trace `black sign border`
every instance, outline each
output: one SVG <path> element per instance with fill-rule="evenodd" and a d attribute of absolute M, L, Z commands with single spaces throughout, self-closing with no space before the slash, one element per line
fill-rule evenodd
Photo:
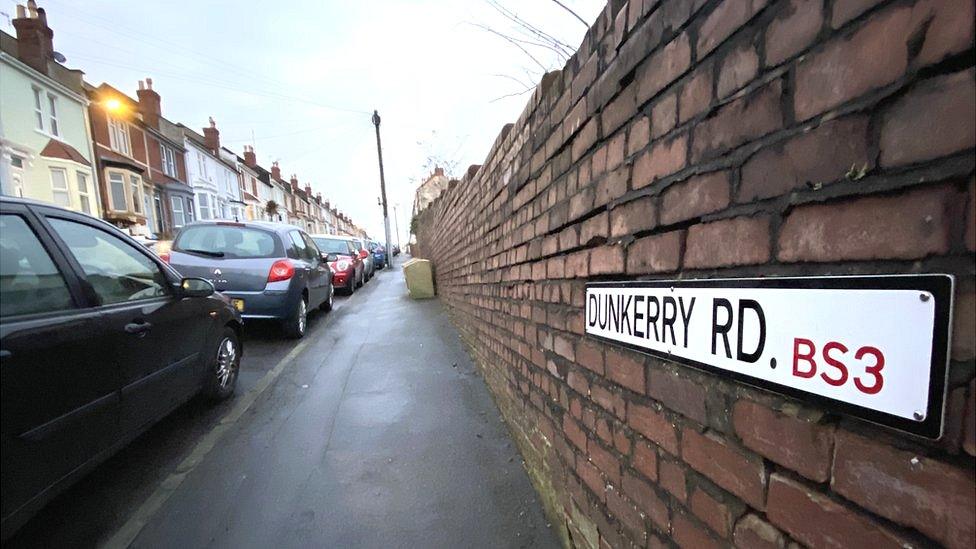
<path fill-rule="evenodd" d="M 884 275 L 758 278 L 734 278 L 619 281 L 611 282 L 587 282 L 586 288 L 749 288 L 776 289 L 844 289 L 911 290 L 930 293 L 936 301 L 932 339 L 933 345 L 930 372 L 928 407 L 924 421 L 915 421 L 780 384 L 742 374 L 704 363 L 649 349 L 603 336 L 584 331 L 588 337 L 630 349 L 643 354 L 690 366 L 711 373 L 720 375 L 741 383 L 810 403 L 827 410 L 927 439 L 938 440 L 943 436 L 947 384 L 948 364 L 953 302 L 954 276 L 947 274 L 921 274 L 917 275 Z"/>

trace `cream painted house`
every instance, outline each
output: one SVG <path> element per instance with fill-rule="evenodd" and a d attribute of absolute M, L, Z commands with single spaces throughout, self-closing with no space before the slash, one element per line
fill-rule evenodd
<path fill-rule="evenodd" d="M 47 25 L 46 14 L 31 2 L 28 7 L 18 6 L 18 16 L 13 22 L 18 37 L 0 32 L 0 193 L 40 200 L 97 216 L 102 215 L 95 172 L 93 168 L 92 140 L 88 114 L 88 100 L 83 88 L 81 71 L 66 68 L 54 59 L 52 33 Z"/>

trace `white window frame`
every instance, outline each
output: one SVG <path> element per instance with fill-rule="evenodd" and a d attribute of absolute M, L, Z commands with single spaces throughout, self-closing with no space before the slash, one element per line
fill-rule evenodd
<path fill-rule="evenodd" d="M 179 196 L 171 196 L 171 207 L 173 215 L 173 228 L 176 229 L 183 227 L 187 221 L 185 216 L 185 212 L 183 198 Z"/>
<path fill-rule="evenodd" d="M 91 204 L 91 198 L 88 183 L 89 177 L 87 173 L 80 171 L 76 171 L 76 186 L 78 194 L 80 211 L 84 213 L 92 215 L 94 211 Z"/>
<path fill-rule="evenodd" d="M 162 169 L 165 174 L 176 179 L 178 177 L 177 172 L 175 158 L 175 153 L 173 149 L 160 142 L 160 152 Z"/>
<path fill-rule="evenodd" d="M 49 131 L 52 136 L 60 136 L 60 129 L 58 121 L 58 117 L 57 96 L 49 92 L 46 95 L 49 108 L 48 116 L 49 124 Z"/>
<path fill-rule="evenodd" d="M 33 94 L 34 102 L 35 124 L 35 129 L 44 133 L 44 114 L 42 97 L 43 99 L 43 90 L 36 86 L 31 86 Z"/>
<path fill-rule="evenodd" d="M 195 221 L 195 200 L 192 198 L 187 198 L 187 206 L 185 211 L 186 219 L 188 223 Z"/>
<path fill-rule="evenodd" d="M 52 194 L 52 199 L 53 203 L 59 206 L 71 209 L 72 207 L 71 193 L 68 181 L 67 171 L 65 168 L 57 167 L 51 167 L 49 170 L 51 182 Z M 60 188 L 55 185 L 56 180 L 55 175 L 56 173 L 60 175 L 63 188 Z M 59 195 L 65 197 L 65 203 L 58 202 L 57 198 Z"/>
<path fill-rule="evenodd" d="M 128 124 L 123 120 L 109 116 L 107 118 L 110 141 L 110 148 L 115 151 L 127 156 L 131 156 L 131 143 L 128 128 Z"/>
<path fill-rule="evenodd" d="M 128 212 L 128 193 L 126 190 L 127 185 L 126 174 L 125 172 L 114 170 L 106 170 L 106 179 L 108 183 L 108 206 L 111 211 L 118 212 Z M 122 209 L 119 208 L 116 199 L 112 186 L 116 182 L 112 180 L 113 175 L 117 175 L 120 179 L 122 187 L 122 197 L 125 203 Z"/>
<path fill-rule="evenodd" d="M 142 182 L 141 177 L 130 173 L 129 176 L 129 185 L 128 189 L 130 196 L 130 210 L 134 213 L 141 215 L 146 215 L 143 211 L 142 190 Z"/>

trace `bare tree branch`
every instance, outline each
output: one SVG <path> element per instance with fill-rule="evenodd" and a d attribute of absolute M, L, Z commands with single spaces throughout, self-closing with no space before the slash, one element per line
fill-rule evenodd
<path fill-rule="evenodd" d="M 486 0 L 486 2 L 502 15 L 517 25 L 536 35 L 536 36 L 566 49 L 571 53 L 573 49 L 572 47 L 524 20 L 515 13 L 502 5 L 496 0 Z"/>
<path fill-rule="evenodd" d="M 568 12 L 581 22 L 586 28 L 589 28 L 589 24 L 581 17 L 574 11 L 558 0 L 553 0 L 557 5 Z"/>
<path fill-rule="evenodd" d="M 504 95 L 491 100 L 488 102 L 495 102 L 505 98 L 524 95 L 526 93 L 535 89 L 534 85 L 533 87 L 529 87 L 519 92 Z"/>
<path fill-rule="evenodd" d="M 529 40 L 521 39 L 505 34 L 490 28 L 486 25 L 478 23 L 468 23 L 479 28 L 500 36 L 509 40 L 523 44 L 545 48 L 555 53 L 563 64 L 568 60 L 568 57 L 554 45 Z"/>
<path fill-rule="evenodd" d="M 546 66 L 544 65 L 524 47 L 515 40 L 500 32 L 494 30 L 484 25 L 473 23 L 472 24 L 481 28 L 502 38 L 518 48 L 522 51 L 544 71 L 548 70 Z"/>

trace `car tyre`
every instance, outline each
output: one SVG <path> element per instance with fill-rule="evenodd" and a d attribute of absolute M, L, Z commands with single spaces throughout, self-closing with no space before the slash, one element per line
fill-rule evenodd
<path fill-rule="evenodd" d="M 354 285 L 358 288 L 363 287 L 364 283 L 365 285 L 365 279 L 366 277 L 365 270 L 362 275 L 359 277 L 359 281 Z"/>
<path fill-rule="evenodd" d="M 223 329 L 218 339 L 218 343 L 210 355 L 210 364 L 208 368 L 208 379 L 204 391 L 207 398 L 214 401 L 225 400 L 234 393 L 240 369 L 240 362 L 242 354 L 242 349 L 239 336 L 235 330 L 228 326 Z"/>
<path fill-rule="evenodd" d="M 284 322 L 284 331 L 287 338 L 294 339 L 299 339 L 304 336 L 307 326 L 307 316 L 308 314 L 306 298 L 303 296 L 299 301 L 291 317 Z"/>
<path fill-rule="evenodd" d="M 330 291 L 329 295 L 326 300 L 321 303 L 319 307 L 321 311 L 327 312 L 332 311 L 334 306 L 334 302 L 335 288 L 330 283 Z"/>

